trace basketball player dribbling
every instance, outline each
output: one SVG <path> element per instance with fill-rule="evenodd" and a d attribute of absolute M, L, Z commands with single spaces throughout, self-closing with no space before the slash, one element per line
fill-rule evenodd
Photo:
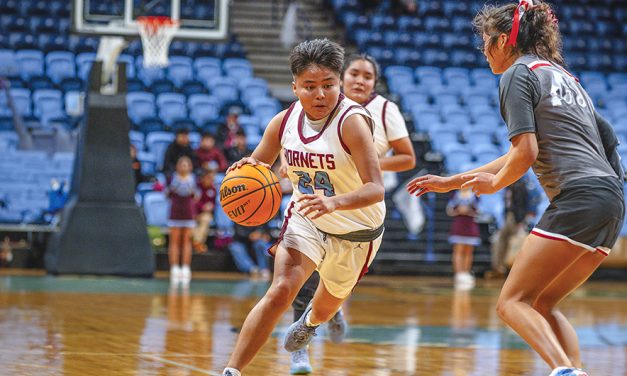
<path fill-rule="evenodd" d="M 342 87 L 344 95 L 358 103 L 369 111 L 375 124 L 374 139 L 380 166 L 382 171 L 404 171 L 412 169 L 415 165 L 415 153 L 406 126 L 404 119 L 397 105 L 375 92 L 375 86 L 380 74 L 379 66 L 373 58 L 367 55 L 352 55 L 345 62 L 342 75 Z M 295 321 L 301 317 L 308 304 L 311 300 L 318 285 L 319 278 L 318 273 L 314 272 L 301 289 L 292 304 Z M 347 324 L 341 308 L 331 319 L 328 323 L 328 335 L 332 342 L 339 343 L 343 341 L 347 331 Z M 290 373 L 295 374 L 307 374 L 313 372 L 306 347 L 291 353 L 291 362 Z M 282 155 L 282 170 L 288 167 Z M 388 155 L 389 150 L 393 151 L 392 155 Z"/>
<path fill-rule="evenodd" d="M 351 292 L 374 258 L 381 242 L 385 212 L 383 182 L 377 154 L 373 140 L 373 122 L 367 110 L 340 93 L 340 79 L 344 58 L 343 48 L 331 41 L 318 39 L 304 42 L 294 48 L 290 56 L 294 92 L 298 99 L 289 109 L 278 114 L 269 124 L 260 143 L 251 156 L 234 164 L 231 169 L 247 164 L 259 164 L 269 167 L 284 148 L 294 193 L 286 211 L 281 236 L 271 251 L 275 257 L 273 281 L 267 293 L 251 311 L 245 321 L 228 364 L 222 375 L 239 376 L 262 347 L 306 280 L 317 269 L 320 275 L 320 281 L 313 300 L 299 320 L 289 328 L 285 340 L 285 348 L 290 352 L 305 348 L 315 334 L 316 328 L 334 315 Z"/>
<path fill-rule="evenodd" d="M 564 69 L 558 24 L 550 6 L 540 1 L 522 0 L 518 5 L 512 4 L 499 7 L 487 6 L 476 16 L 474 23 L 484 42 L 484 52 L 494 74 L 503 74 L 499 88 L 501 112 L 507 124 L 511 145 L 507 154 L 475 170 L 445 178 L 429 175 L 415 179 L 407 186 L 410 193 L 442 192 L 469 187 L 478 195 L 493 193 L 519 180 L 531 165 L 550 200 L 548 208 L 522 246 L 501 292 L 496 308 L 499 316 L 533 348 L 552 369 L 550 376 L 588 376 L 583 370 L 577 335 L 573 327 L 557 307 L 560 302 L 588 279 L 603 261 L 616 241 L 624 219 L 623 171 L 616 151 L 617 139 L 611 127 L 595 110 L 592 102 L 575 77 Z"/>

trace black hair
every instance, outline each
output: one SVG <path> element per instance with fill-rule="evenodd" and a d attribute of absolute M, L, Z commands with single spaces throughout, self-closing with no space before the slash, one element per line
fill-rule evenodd
<path fill-rule="evenodd" d="M 341 76 L 344 59 L 344 49 L 338 44 L 327 39 L 315 39 L 302 42 L 295 47 L 292 51 L 289 58 L 290 62 L 290 68 L 293 76 L 297 76 L 312 65 L 324 67 Z"/>

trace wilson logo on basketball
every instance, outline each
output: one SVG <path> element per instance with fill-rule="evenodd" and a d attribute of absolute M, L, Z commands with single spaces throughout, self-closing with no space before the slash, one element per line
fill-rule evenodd
<path fill-rule="evenodd" d="M 226 186 L 220 190 L 220 197 L 221 201 L 236 193 L 247 191 L 247 187 L 243 184 L 242 184 L 231 187 Z"/>
<path fill-rule="evenodd" d="M 227 213 L 230 218 L 236 218 L 245 213 L 245 208 L 250 202 L 251 201 L 246 201 L 245 203 L 239 206 L 232 210 L 231 210 Z"/>

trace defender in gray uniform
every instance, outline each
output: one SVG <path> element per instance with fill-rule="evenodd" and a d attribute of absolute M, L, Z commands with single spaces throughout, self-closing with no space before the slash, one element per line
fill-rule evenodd
<path fill-rule="evenodd" d="M 474 23 L 484 42 L 483 49 L 493 73 L 502 75 L 499 91 L 501 112 L 508 127 L 511 147 L 507 154 L 477 169 L 449 177 L 427 175 L 413 180 L 407 187 L 411 193 L 419 195 L 429 192 L 445 192 L 470 186 L 477 195 L 493 193 L 515 182 L 531 167 L 550 199 L 550 204 L 537 226 L 527 238 L 504 285 L 496 307 L 499 316 L 527 342 L 554 369 L 549 376 L 588 376 L 581 368 L 578 339 L 573 327 L 555 306 L 588 279 L 609 253 L 617 238 L 624 217 L 623 172 L 616 149 L 618 141 L 611 127 L 595 110 L 592 102 L 575 77 L 563 68 L 564 63 L 560 51 L 560 35 L 556 20 L 549 5 L 536 0 L 520 0 L 519 5 L 511 4 L 500 7 L 486 6 L 476 17 Z"/>

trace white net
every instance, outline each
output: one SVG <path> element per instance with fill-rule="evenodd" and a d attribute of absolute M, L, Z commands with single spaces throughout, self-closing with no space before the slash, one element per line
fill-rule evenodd
<path fill-rule="evenodd" d="M 168 17 L 139 17 L 137 20 L 139 27 L 143 50 L 143 66 L 147 68 L 161 68 L 168 66 L 168 52 L 169 46 L 179 26 L 178 22 L 172 20 Z"/>

